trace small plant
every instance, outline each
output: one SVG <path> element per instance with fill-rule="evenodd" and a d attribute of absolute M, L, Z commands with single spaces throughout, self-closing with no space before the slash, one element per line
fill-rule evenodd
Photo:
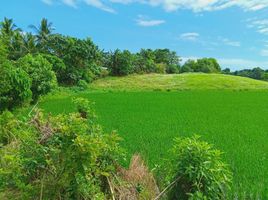
<path fill-rule="evenodd" d="M 232 177 L 230 172 L 226 164 L 222 162 L 221 157 L 222 153 L 218 150 L 213 149 L 213 146 L 206 142 L 200 141 L 199 136 L 195 136 L 191 138 L 176 138 L 174 146 L 172 150 L 172 154 L 173 158 L 171 161 L 170 182 L 177 180 L 173 187 L 169 193 L 169 198 L 172 199 L 208 199 L 208 200 L 225 199 L 227 194 L 228 189 L 230 189 L 230 185 Z"/>
<path fill-rule="evenodd" d="M 73 102 L 76 106 L 77 110 L 80 114 L 82 118 L 89 119 L 91 120 L 95 118 L 96 117 L 93 110 L 92 105 L 93 103 L 88 100 L 84 98 L 75 98 L 74 97 Z"/>
<path fill-rule="evenodd" d="M 83 91 L 84 90 L 88 89 L 88 83 L 84 80 L 79 80 L 78 83 L 77 87 L 78 85 L 79 89 Z"/>

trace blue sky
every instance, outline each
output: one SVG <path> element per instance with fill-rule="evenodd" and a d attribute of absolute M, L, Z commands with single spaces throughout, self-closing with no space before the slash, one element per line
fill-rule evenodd
<path fill-rule="evenodd" d="M 0 13 L 1 20 L 5 17 L 13 18 L 17 26 L 28 31 L 28 25 L 32 24 L 37 25 L 43 16 L 52 22 L 57 32 L 67 35 L 75 36 L 81 38 L 90 37 L 102 49 L 108 50 L 121 49 L 128 49 L 135 52 L 142 48 L 168 48 L 177 52 L 184 60 L 188 58 L 211 57 L 217 58 L 222 66 L 234 69 L 250 68 L 259 66 L 268 70 L 268 0 L 24 0 L 4 0 L 1 2 Z"/>

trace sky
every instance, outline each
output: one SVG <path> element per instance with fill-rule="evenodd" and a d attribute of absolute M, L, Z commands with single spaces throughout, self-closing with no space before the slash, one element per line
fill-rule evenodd
<path fill-rule="evenodd" d="M 257 67 L 268 69 L 268 0 L 2 0 L 0 8 L 0 21 L 5 17 L 12 18 L 17 26 L 21 28 L 25 31 L 29 31 L 29 24 L 38 25 L 42 18 L 46 18 L 51 22 L 55 28 L 55 32 L 81 38 L 85 38 L 89 37 L 102 49 L 108 51 L 116 49 L 127 49 L 133 52 L 137 52 L 142 48 L 168 48 L 175 51 L 183 60 L 190 59 L 195 59 L 203 57 L 216 57 L 223 68 L 228 67 L 234 70 Z"/>

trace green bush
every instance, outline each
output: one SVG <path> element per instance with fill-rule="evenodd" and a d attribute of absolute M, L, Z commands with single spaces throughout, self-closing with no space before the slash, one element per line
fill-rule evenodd
<path fill-rule="evenodd" d="M 169 194 L 169 199 L 199 199 L 196 197 L 203 197 L 201 199 L 215 200 L 216 199 L 225 199 L 231 182 L 231 174 L 226 164 L 222 163 L 221 157 L 222 153 L 220 151 L 213 149 L 213 147 L 207 143 L 199 140 L 199 136 L 195 136 L 191 138 L 179 138 L 175 139 L 175 143 L 172 151 L 172 155 L 173 159 L 171 161 L 170 182 L 177 179 L 176 183 L 172 189 Z"/>
<path fill-rule="evenodd" d="M 52 117 L 46 117 L 38 110 L 31 120 L 23 121 L 19 121 L 11 114 L 4 113 L 0 118 L 1 127 L 0 138 L 4 138 L 4 144 L 0 149 L 0 196 L 4 199 L 79 199 L 83 200 L 96 199 L 96 200 L 109 199 L 110 193 L 108 182 L 108 178 L 115 172 L 118 160 L 122 158 L 121 150 L 118 145 L 119 139 L 117 135 L 113 134 L 104 134 L 101 129 L 96 123 L 88 123 L 93 113 L 88 113 L 87 118 L 83 118 L 79 113 L 64 114 Z M 89 105 L 84 99 L 84 106 Z M 86 108 L 87 112 L 92 108 Z M 7 135 L 13 135 L 9 138 Z M 15 123 L 10 124 L 13 120 Z"/>
<path fill-rule="evenodd" d="M 180 70 L 180 73 L 187 73 L 195 71 L 188 65 L 183 65 Z"/>
<path fill-rule="evenodd" d="M 134 63 L 134 59 L 132 53 L 127 50 L 121 51 L 117 49 L 111 56 L 111 59 L 109 65 L 112 75 L 120 75 L 118 76 L 127 75 L 133 73 L 134 69 L 133 65 Z"/>
<path fill-rule="evenodd" d="M 27 72 L 30 77 L 32 80 L 31 90 L 33 95 L 33 100 L 35 101 L 40 97 L 38 96 L 46 94 L 49 92 L 58 85 L 57 84 L 55 73 L 52 70 L 52 65 L 41 55 L 33 56 L 29 54 L 17 60 L 17 66 Z"/>
<path fill-rule="evenodd" d="M 31 80 L 26 72 L 21 69 L 14 67 L 12 63 L 10 62 L 6 62 L 2 64 L 0 64 L 0 111 L 2 111 L 6 109 L 10 110 L 17 106 L 19 106 L 27 102 L 31 99 L 32 93 L 30 89 L 31 85 Z"/>
<path fill-rule="evenodd" d="M 162 74 L 166 73 L 166 69 L 167 65 L 164 63 L 160 63 L 156 64 L 156 70 L 155 68 L 156 71 L 154 72 Z"/>
<path fill-rule="evenodd" d="M 52 69 L 55 73 L 57 78 L 57 80 L 59 83 L 63 83 L 64 76 L 63 78 L 62 76 L 64 72 L 65 69 L 66 71 L 66 67 L 64 63 L 61 59 L 56 56 L 51 55 L 47 54 L 42 54 L 43 57 L 52 65 Z"/>
<path fill-rule="evenodd" d="M 77 87 L 78 86 L 80 90 L 84 90 L 88 89 L 88 83 L 84 80 L 80 80 L 79 79 L 78 83 Z"/>
<path fill-rule="evenodd" d="M 63 84 L 70 85 L 77 85 L 78 81 L 82 79 L 88 82 L 90 82 L 98 75 L 100 71 L 100 67 L 99 63 L 101 62 L 101 52 L 95 44 L 89 38 L 85 39 L 79 39 L 71 37 L 58 34 L 55 34 L 48 38 L 48 46 L 51 52 L 50 53 L 58 57 L 65 63 L 66 67 L 65 69 L 61 71 L 59 82 Z"/>
<path fill-rule="evenodd" d="M 174 74 L 179 73 L 179 66 L 177 65 L 168 65 L 166 68 L 166 73 L 170 74 Z"/>

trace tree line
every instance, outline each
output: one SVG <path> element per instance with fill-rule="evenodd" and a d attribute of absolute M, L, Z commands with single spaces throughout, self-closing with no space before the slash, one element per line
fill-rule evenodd
<path fill-rule="evenodd" d="M 101 49 L 89 38 L 81 39 L 56 33 L 51 22 L 43 18 L 38 26 L 30 25 L 32 32 L 26 32 L 16 26 L 12 19 L 4 18 L 0 25 L 0 110 L 9 109 L 22 105 L 27 102 L 34 102 L 38 100 L 39 96 L 46 94 L 59 85 L 85 87 L 89 83 L 98 78 L 104 77 L 109 75 L 114 76 L 122 76 L 132 74 L 159 73 L 168 74 L 192 72 L 215 73 L 222 73 L 248 77 L 263 80 L 268 80 L 268 72 L 258 68 L 233 72 L 228 69 L 222 71 L 220 66 L 216 59 L 212 58 L 203 58 L 195 60 L 188 60 L 182 66 L 181 59 L 176 52 L 168 49 L 141 49 L 138 53 L 133 53 L 128 50 L 123 50 L 105 51 Z"/>
<path fill-rule="evenodd" d="M 223 70 L 222 69 L 222 73 L 227 74 L 238 76 L 246 77 L 258 80 L 268 81 L 268 70 L 264 70 L 259 67 L 255 67 L 257 68 L 249 69 L 245 69 L 239 70 L 232 72 L 231 71 L 229 68 L 227 68 Z"/>

